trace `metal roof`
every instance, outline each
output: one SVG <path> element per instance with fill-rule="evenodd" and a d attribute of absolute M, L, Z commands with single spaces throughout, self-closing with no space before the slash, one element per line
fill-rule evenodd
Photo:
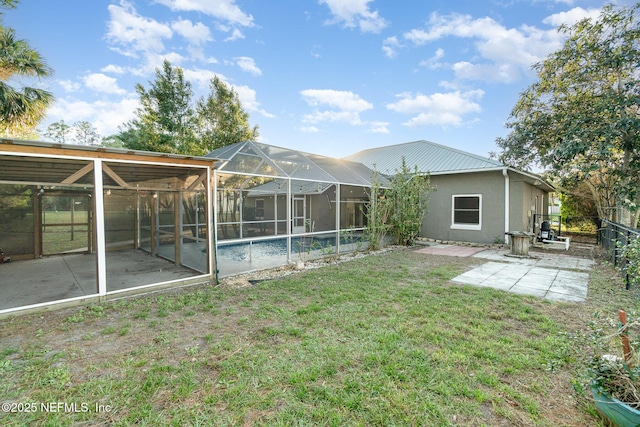
<path fill-rule="evenodd" d="M 359 162 L 386 175 L 394 175 L 401 167 L 404 157 L 406 165 L 413 171 L 415 165 L 420 173 L 428 173 L 433 175 L 442 174 L 502 169 L 506 167 L 499 162 L 473 154 L 424 140 L 364 150 L 344 158 L 348 160 Z"/>
<path fill-rule="evenodd" d="M 245 141 L 216 149 L 205 156 L 221 160 L 215 167 L 220 172 L 230 172 L 281 177 L 318 182 L 324 182 L 365 186 L 371 186 L 374 172 L 364 164 L 345 159 L 339 159 L 327 157 L 250 141 Z M 383 177 L 379 177 L 380 185 L 385 187 L 388 183 Z"/>

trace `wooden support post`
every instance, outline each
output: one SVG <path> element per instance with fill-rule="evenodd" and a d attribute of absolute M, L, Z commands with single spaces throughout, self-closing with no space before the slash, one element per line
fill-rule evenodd
<path fill-rule="evenodd" d="M 623 310 L 619 310 L 619 318 L 621 325 L 619 330 L 619 334 L 621 338 L 623 349 L 624 360 L 627 365 L 631 368 L 632 366 L 630 361 L 632 356 L 632 352 L 628 335 L 627 325 L 627 321 L 626 312 Z"/>

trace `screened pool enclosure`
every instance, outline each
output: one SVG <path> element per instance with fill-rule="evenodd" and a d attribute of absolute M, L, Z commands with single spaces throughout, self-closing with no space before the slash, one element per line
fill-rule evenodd
<path fill-rule="evenodd" d="M 367 220 L 366 213 L 372 181 L 372 170 L 361 164 L 253 142 L 242 142 L 215 150 L 207 155 L 218 160 L 214 172 L 214 202 L 217 265 L 221 276 L 252 270 L 272 267 L 366 248 L 368 243 L 363 238 Z"/>

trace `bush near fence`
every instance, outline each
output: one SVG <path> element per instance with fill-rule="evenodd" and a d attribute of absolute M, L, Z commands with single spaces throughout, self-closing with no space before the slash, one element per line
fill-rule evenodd
<path fill-rule="evenodd" d="M 637 283 L 640 279 L 637 274 L 637 265 L 640 260 L 640 250 L 633 250 L 639 245 L 637 240 L 640 236 L 640 230 L 632 228 L 607 220 L 602 220 L 599 230 L 599 239 L 601 244 L 610 254 L 613 265 L 619 268 L 625 276 L 626 288 L 630 289 L 631 285 Z"/>

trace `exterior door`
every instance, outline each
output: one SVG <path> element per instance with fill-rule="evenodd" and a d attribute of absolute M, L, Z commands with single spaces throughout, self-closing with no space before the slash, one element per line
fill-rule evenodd
<path fill-rule="evenodd" d="M 305 196 L 294 195 L 292 201 L 292 234 L 301 234 L 305 232 L 306 208 L 306 200 Z"/>

